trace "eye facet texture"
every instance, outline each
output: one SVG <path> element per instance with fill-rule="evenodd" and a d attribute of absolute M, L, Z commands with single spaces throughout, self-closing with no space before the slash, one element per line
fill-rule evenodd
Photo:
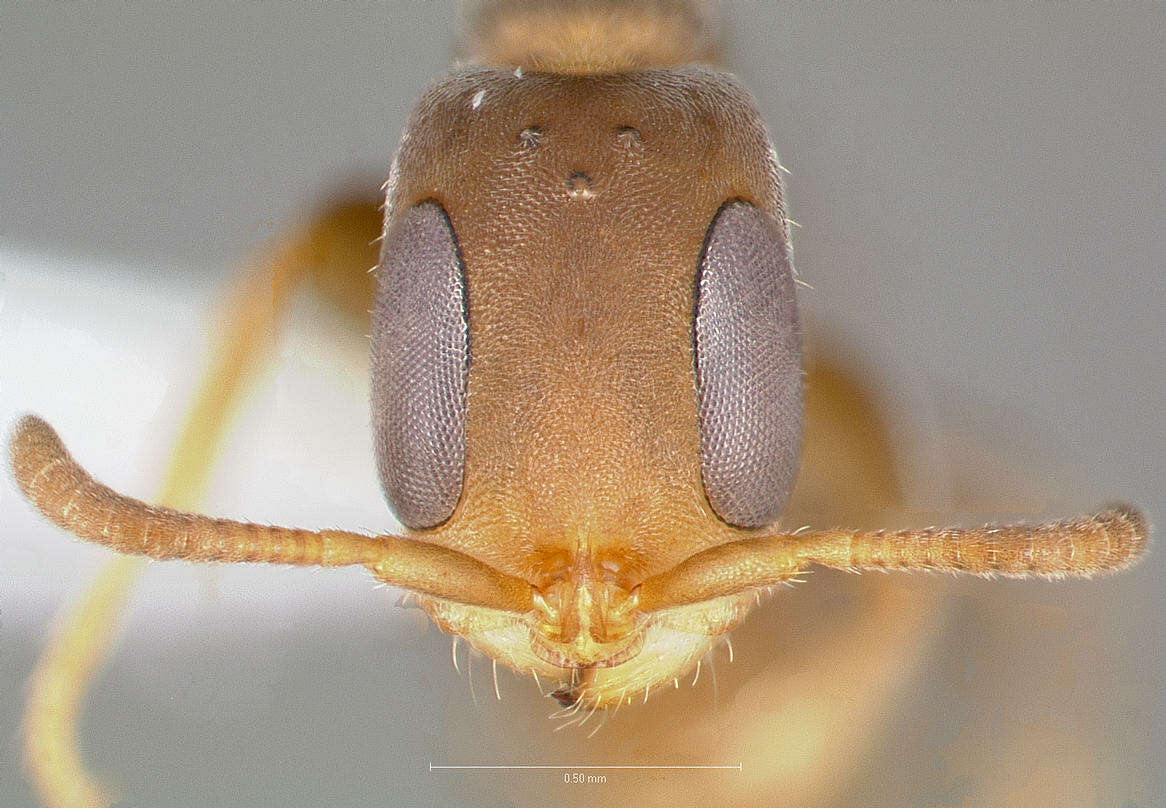
<path fill-rule="evenodd" d="M 726 522 L 741 527 L 760 527 L 775 521 L 793 486 L 801 449 L 803 406 L 801 342 L 789 245 L 780 224 L 767 214 L 745 202 L 735 201 L 722 205 L 708 233 L 698 275 L 695 327 L 695 346 L 704 490 L 713 509 Z"/>
<path fill-rule="evenodd" d="M 434 527 L 449 518 L 460 499 L 464 474 L 466 399 L 469 347 L 465 274 L 452 226 L 443 208 L 435 202 L 420 203 L 404 214 L 387 233 L 380 261 L 372 326 L 372 411 L 376 453 L 380 482 L 391 507 L 404 525 L 416 529 Z"/>

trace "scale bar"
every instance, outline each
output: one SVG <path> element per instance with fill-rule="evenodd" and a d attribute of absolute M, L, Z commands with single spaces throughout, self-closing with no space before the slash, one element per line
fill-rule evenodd
<path fill-rule="evenodd" d="M 726 765 L 681 765 L 659 764 L 631 765 L 618 764 L 614 765 L 537 764 L 481 764 L 443 765 L 430 762 L 429 767 L 430 771 L 439 770 L 489 770 L 512 769 L 560 770 L 629 770 L 656 769 L 675 770 L 731 770 L 742 771 L 742 764 Z"/>

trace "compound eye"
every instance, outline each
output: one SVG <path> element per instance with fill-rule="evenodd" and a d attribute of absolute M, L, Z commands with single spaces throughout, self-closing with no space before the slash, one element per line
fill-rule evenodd
<path fill-rule="evenodd" d="M 434 527 L 450 517 L 462 493 L 465 456 L 466 389 L 469 361 L 469 340 L 465 272 L 452 225 L 444 209 L 435 202 L 424 202 L 410 209 L 388 229 L 377 272 L 377 287 L 372 322 L 372 413 L 376 456 L 381 484 L 389 504 L 404 525 L 416 529 Z"/>
<path fill-rule="evenodd" d="M 695 325 L 695 345 L 703 484 L 711 507 L 726 523 L 747 528 L 765 526 L 776 519 L 794 484 L 801 449 L 803 406 L 801 343 L 790 250 L 782 227 L 770 215 L 740 200 L 723 204 L 709 229 L 698 273 Z"/>

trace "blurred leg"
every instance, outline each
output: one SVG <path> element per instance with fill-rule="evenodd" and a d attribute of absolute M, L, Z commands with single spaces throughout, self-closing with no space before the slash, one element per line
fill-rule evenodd
<path fill-rule="evenodd" d="M 227 298 L 207 372 L 180 433 L 157 502 L 181 510 L 195 510 L 203 499 L 214 461 L 251 382 L 272 355 L 278 329 L 293 293 L 308 281 L 357 321 L 366 320 L 372 294 L 372 277 L 367 271 L 375 264 L 381 219 L 375 203 L 368 198 L 330 206 L 305 229 L 290 234 L 245 266 Z M 79 751 L 76 724 L 89 681 L 107 654 L 134 581 L 146 564 L 140 557 L 117 556 L 101 572 L 81 599 L 63 611 L 30 680 L 24 720 L 25 756 L 29 776 L 43 803 L 51 808 L 86 808 L 109 805 L 114 798 L 87 772 Z"/>

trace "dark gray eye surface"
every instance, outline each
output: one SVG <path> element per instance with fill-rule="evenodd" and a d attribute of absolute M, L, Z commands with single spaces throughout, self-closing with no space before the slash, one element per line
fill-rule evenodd
<path fill-rule="evenodd" d="M 448 519 L 460 499 L 464 475 L 466 400 L 469 348 L 465 274 L 451 223 L 441 205 L 426 201 L 409 210 L 387 233 L 379 267 L 372 325 L 372 405 L 375 448 L 380 480 L 389 503 L 404 525 L 417 529 L 433 527 Z"/>
<path fill-rule="evenodd" d="M 733 201 L 721 207 L 709 230 L 698 274 L 695 325 L 695 341 L 703 482 L 711 507 L 728 523 L 742 527 L 761 527 L 776 519 L 793 486 L 801 449 L 803 406 L 801 340 L 789 247 L 780 225 L 770 216 L 745 202 Z"/>

